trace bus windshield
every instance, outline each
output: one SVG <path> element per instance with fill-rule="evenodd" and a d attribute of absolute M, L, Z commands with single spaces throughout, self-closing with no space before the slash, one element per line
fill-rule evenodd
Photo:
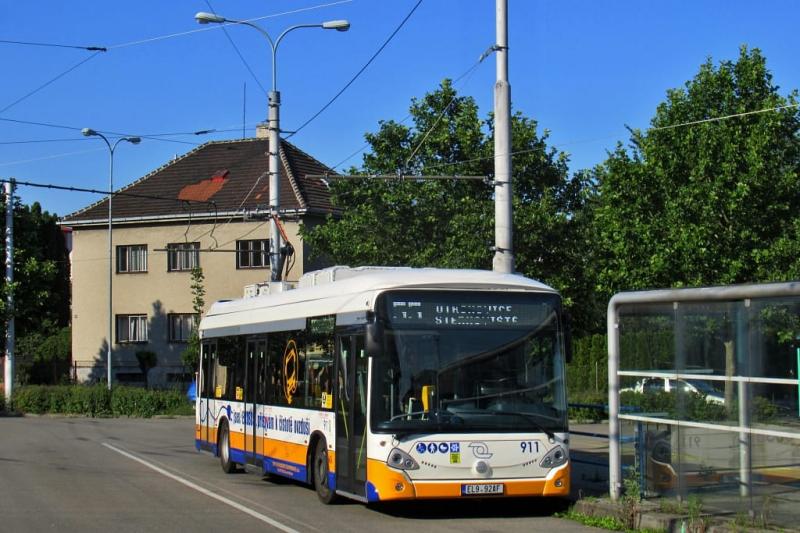
<path fill-rule="evenodd" d="M 382 352 L 374 357 L 371 420 L 373 431 L 399 434 L 473 432 L 566 432 L 566 400 L 564 386 L 563 342 L 559 317 L 560 299 L 556 294 L 447 291 L 403 291 L 385 294 L 378 308 L 384 328 Z"/>

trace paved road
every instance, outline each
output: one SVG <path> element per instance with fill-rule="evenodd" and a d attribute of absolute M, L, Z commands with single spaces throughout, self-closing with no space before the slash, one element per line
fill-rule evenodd
<path fill-rule="evenodd" d="M 428 502 L 374 507 L 353 503 L 324 507 L 311 489 L 293 482 L 266 480 L 252 472 L 224 475 L 216 458 L 194 450 L 192 419 L 106 419 L 27 417 L 23 418 L 0 418 L 0 531 L 17 532 L 108 532 L 191 531 L 195 532 L 230 531 L 243 532 L 276 530 L 310 532 L 421 531 L 464 532 L 477 531 L 520 531 L 545 530 L 554 533 L 592 530 L 573 522 L 552 517 L 554 503 L 545 500 Z"/>

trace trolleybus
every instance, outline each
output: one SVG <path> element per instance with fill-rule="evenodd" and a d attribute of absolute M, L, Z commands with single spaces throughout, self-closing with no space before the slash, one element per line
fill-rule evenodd
<path fill-rule="evenodd" d="M 196 447 L 217 454 L 226 473 L 248 464 L 265 474 L 284 476 L 313 485 L 322 503 L 342 496 L 365 502 L 411 499 L 534 496 L 567 496 L 571 487 L 565 385 L 565 330 L 559 293 L 544 284 L 516 275 L 470 270 L 336 267 L 304 275 L 296 289 L 214 304 L 200 322 L 201 352 L 196 409 Z"/>

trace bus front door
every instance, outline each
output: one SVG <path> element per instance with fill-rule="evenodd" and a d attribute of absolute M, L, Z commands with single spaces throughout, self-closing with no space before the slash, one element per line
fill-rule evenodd
<path fill-rule="evenodd" d="M 368 366 L 363 335 L 339 335 L 337 339 L 337 352 L 336 421 L 336 489 L 360 497 L 366 497 L 366 438 Z"/>
<path fill-rule="evenodd" d="M 263 446 L 264 428 L 258 426 L 258 404 L 263 404 L 265 400 L 265 390 L 266 378 L 264 374 L 266 367 L 265 361 L 266 353 L 266 341 L 257 339 L 247 341 L 247 363 L 244 396 L 245 409 L 244 422 L 244 442 L 245 456 L 248 463 L 253 464 L 258 464 L 258 456 L 263 455 Z"/>
<path fill-rule="evenodd" d="M 201 347 L 201 358 L 200 373 L 196 387 L 196 393 L 199 400 L 199 404 L 201 432 L 200 439 L 207 446 L 212 446 L 212 435 L 215 439 L 215 423 L 213 417 L 215 414 L 210 404 L 211 399 L 215 397 L 213 389 L 214 381 L 214 363 L 216 343 L 212 341 L 203 343 Z"/>

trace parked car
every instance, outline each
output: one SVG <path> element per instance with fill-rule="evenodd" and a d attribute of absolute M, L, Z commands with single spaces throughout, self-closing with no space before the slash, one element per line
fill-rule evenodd
<path fill-rule="evenodd" d="M 715 389 L 708 382 L 698 379 L 679 379 L 668 377 L 649 377 L 638 381 L 634 386 L 621 389 L 620 392 L 654 393 L 659 392 L 673 392 L 678 391 L 695 393 L 705 397 L 706 401 L 722 405 L 725 403 L 724 395 Z"/>

